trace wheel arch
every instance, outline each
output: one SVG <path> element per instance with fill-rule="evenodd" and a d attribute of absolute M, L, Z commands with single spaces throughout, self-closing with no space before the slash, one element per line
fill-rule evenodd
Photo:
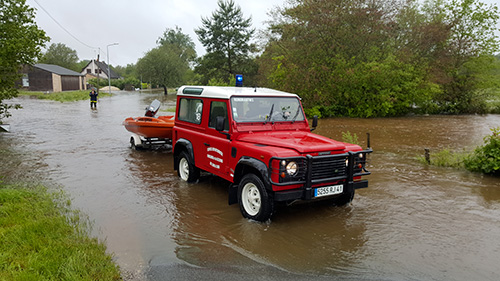
<path fill-rule="evenodd" d="M 185 151 L 192 162 L 193 163 L 195 163 L 195 161 L 192 143 L 189 140 L 182 138 L 178 140 L 177 140 L 174 147 L 173 146 L 174 158 L 174 170 L 178 170 L 179 166 L 179 156 L 181 152 Z"/>
<path fill-rule="evenodd" d="M 272 190 L 271 183 L 269 179 L 269 171 L 267 165 L 263 162 L 255 158 L 243 156 L 238 162 L 235 169 L 233 182 L 237 185 L 241 180 L 246 173 L 252 172 L 257 175 L 261 179 L 265 186 L 267 190 Z"/>
<path fill-rule="evenodd" d="M 238 191 L 237 193 L 238 186 L 244 176 L 249 173 L 252 173 L 259 177 L 263 183 L 266 189 L 272 193 L 272 187 L 271 183 L 269 179 L 269 175 L 268 168 L 265 163 L 257 159 L 249 157 L 243 156 L 238 162 L 235 168 L 234 174 L 233 183 L 230 187 L 229 192 L 229 196 L 228 201 L 230 205 L 233 204 L 238 203 Z"/>

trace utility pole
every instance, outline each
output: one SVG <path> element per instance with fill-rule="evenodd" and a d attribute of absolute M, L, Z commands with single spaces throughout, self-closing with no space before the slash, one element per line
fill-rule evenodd
<path fill-rule="evenodd" d="M 99 62 L 100 52 L 100 48 L 98 48 L 98 50 L 97 61 L 95 61 L 95 65 L 97 68 L 97 94 L 99 94 L 99 73 L 100 71 L 98 63 Z"/>
<path fill-rule="evenodd" d="M 107 59 L 108 63 L 107 61 L 108 67 L 107 65 L 108 69 L 108 89 L 110 96 L 111 94 L 111 89 L 110 78 L 111 74 L 110 74 L 109 57 L 109 46 L 112 46 L 120 44 L 118 43 L 114 43 L 107 45 Z"/>

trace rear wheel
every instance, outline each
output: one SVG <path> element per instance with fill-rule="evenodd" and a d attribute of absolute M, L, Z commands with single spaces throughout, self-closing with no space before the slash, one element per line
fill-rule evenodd
<path fill-rule="evenodd" d="M 200 174 L 199 169 L 195 167 L 194 162 L 193 164 L 185 151 L 181 152 L 179 156 L 178 170 L 178 174 L 180 178 L 184 181 L 189 182 L 194 182 L 198 179 Z"/>
<path fill-rule="evenodd" d="M 274 202 L 266 190 L 264 185 L 259 177 L 254 174 L 247 174 L 242 179 L 238 187 L 238 201 L 243 217 L 254 220 L 263 222 L 268 220 L 274 212 Z"/>

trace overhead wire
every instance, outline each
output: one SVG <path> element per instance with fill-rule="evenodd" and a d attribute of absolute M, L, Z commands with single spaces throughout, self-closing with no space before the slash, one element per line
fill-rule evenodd
<path fill-rule="evenodd" d="M 37 0 L 32 0 L 37 3 L 40 8 L 60 27 L 67 33 L 77 41 L 87 47 L 93 49 L 98 49 L 98 47 L 94 47 L 89 45 L 85 43 L 75 36 L 70 32 L 63 26 L 47 11 Z"/>
<path fill-rule="evenodd" d="M 77 41 L 83 45 L 87 47 L 95 50 L 99 50 L 99 52 L 103 52 L 106 57 L 108 56 L 107 52 L 98 47 L 94 47 L 87 44 L 75 36 L 62 25 L 40 4 L 37 0 L 32 0 L 53 20 L 53 21 L 67 33 L 73 38 Z"/>

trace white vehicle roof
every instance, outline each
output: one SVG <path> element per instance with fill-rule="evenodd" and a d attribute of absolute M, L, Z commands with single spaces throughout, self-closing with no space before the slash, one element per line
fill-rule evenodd
<path fill-rule="evenodd" d="M 210 86 L 183 86 L 178 89 L 177 94 L 179 96 L 195 96 L 207 98 L 213 98 L 228 99 L 234 96 L 255 96 L 292 97 L 299 98 L 298 95 L 272 89 L 266 88 L 237 87 Z"/>

